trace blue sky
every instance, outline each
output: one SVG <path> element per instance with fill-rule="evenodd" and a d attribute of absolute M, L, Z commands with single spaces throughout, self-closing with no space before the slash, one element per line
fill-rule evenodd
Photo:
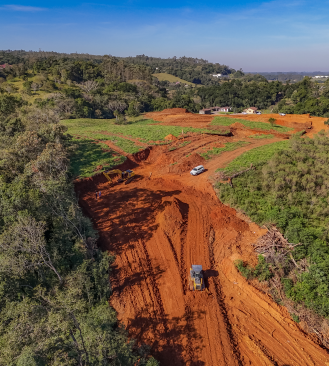
<path fill-rule="evenodd" d="M 109 54 L 119 56 L 134 56 L 138 54 L 160 57 L 187 56 L 203 58 L 213 62 L 218 62 L 237 69 L 241 68 L 245 71 L 329 71 L 329 0 L 319 1 L 282 0 L 268 1 L 208 1 L 203 3 L 199 1 L 176 1 L 170 0 L 161 2 L 140 0 L 92 2 L 68 1 L 23 1 L 11 3 L 0 0 L 0 49 L 51 50 L 61 52 L 76 52 L 96 54 Z"/>

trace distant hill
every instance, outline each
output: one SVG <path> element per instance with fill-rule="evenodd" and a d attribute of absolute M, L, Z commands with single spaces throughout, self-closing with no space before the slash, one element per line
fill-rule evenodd
<path fill-rule="evenodd" d="M 49 59 L 63 59 L 85 61 L 91 61 L 100 64 L 105 60 L 109 59 L 114 59 L 123 61 L 129 64 L 143 66 L 149 68 L 151 73 L 158 73 L 169 74 L 191 83 L 203 85 L 218 85 L 220 80 L 212 75 L 219 74 L 227 77 L 237 71 L 226 65 L 216 63 L 212 63 L 206 60 L 190 57 L 185 57 L 160 58 L 143 55 L 138 55 L 134 57 L 113 57 L 110 55 L 95 55 L 75 53 L 70 54 L 44 51 L 4 50 L 0 50 L 0 64 L 6 63 L 13 64 L 28 62 L 32 62 Z"/>

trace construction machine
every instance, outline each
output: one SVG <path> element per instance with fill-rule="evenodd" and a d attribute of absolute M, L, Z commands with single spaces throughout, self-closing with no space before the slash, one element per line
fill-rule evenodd
<path fill-rule="evenodd" d="M 125 181 L 125 184 L 127 184 L 132 180 L 135 175 L 135 173 L 131 170 L 122 171 L 118 169 L 115 169 L 113 170 L 104 171 L 103 173 L 104 175 L 111 184 L 113 182 L 111 176 L 109 175 L 114 174 L 119 174 L 120 176 L 119 180 L 117 181 L 120 183 L 124 181 Z"/>
<path fill-rule="evenodd" d="M 205 289 L 204 277 L 203 274 L 202 265 L 192 265 L 192 268 L 190 268 L 190 290 L 193 291 L 201 291 Z"/>

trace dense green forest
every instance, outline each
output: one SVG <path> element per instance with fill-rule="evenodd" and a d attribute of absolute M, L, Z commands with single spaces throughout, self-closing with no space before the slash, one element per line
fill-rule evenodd
<path fill-rule="evenodd" d="M 307 76 L 297 83 L 269 81 L 262 75 L 244 74 L 241 70 L 236 71 L 222 65 L 209 63 L 204 60 L 183 57 L 179 58 L 164 59 L 141 56 L 122 58 L 107 56 L 96 56 L 76 54 L 63 55 L 50 52 L 0 51 L 0 64 L 11 64 L 0 70 L 0 88 L 9 93 L 41 108 L 51 108 L 62 118 L 115 118 L 122 123 L 125 115 L 135 116 L 144 112 L 176 107 L 186 108 L 193 113 L 202 108 L 216 105 L 221 106 L 231 106 L 234 112 L 240 112 L 247 107 L 254 106 L 260 109 L 293 114 L 309 113 L 312 115 L 329 117 L 329 80 L 319 84 Z M 191 81 L 200 76 L 202 85 L 197 87 L 156 80 L 156 72 L 166 72 L 186 80 Z M 231 78 L 218 80 L 210 75 L 215 72 L 227 73 Z"/>
<path fill-rule="evenodd" d="M 246 82 L 239 79 L 226 82 L 218 86 L 211 86 L 198 89 L 198 95 L 200 96 L 202 105 L 218 105 L 220 106 L 227 105 L 232 107 L 234 111 L 238 112 L 251 105 L 261 109 L 271 109 L 273 113 L 283 112 L 289 114 L 301 114 L 308 113 L 315 116 L 320 116 L 329 117 L 329 80 L 322 84 L 318 84 L 314 82 L 309 78 L 304 78 L 300 83 L 282 83 L 278 81 L 268 82 L 265 78 L 261 81 L 254 81 Z"/>
<path fill-rule="evenodd" d="M 309 308 L 319 315 L 329 319 L 329 221 L 328 217 L 329 187 L 329 176 L 327 166 L 329 159 L 329 135 L 321 131 L 314 139 L 295 137 L 289 142 L 289 147 L 281 149 L 270 160 L 254 165 L 255 169 L 250 170 L 234 178 L 232 186 L 225 184 L 219 184 L 220 194 L 220 199 L 234 207 L 241 209 L 256 222 L 270 227 L 275 224 L 290 244 L 286 243 L 287 247 L 275 246 L 273 241 L 267 245 L 263 246 L 258 266 L 254 269 L 240 262 L 238 266 L 242 273 L 249 278 L 256 276 L 261 280 L 267 282 L 271 289 L 274 299 L 281 303 L 280 287 L 284 292 L 287 298 L 293 301 L 295 314 L 303 313 L 303 307 Z M 234 175 L 235 171 L 229 171 L 229 176 Z M 236 170 L 242 170 L 246 167 L 241 166 Z"/>
<path fill-rule="evenodd" d="M 90 220 L 83 216 L 77 202 L 70 173 L 69 157 L 72 145 L 69 137 L 64 134 L 66 128 L 59 124 L 58 114 L 51 108 L 31 106 L 21 98 L 1 89 L 0 101 L 0 262 L 0 365 L 34 366 L 49 365 L 146 365 L 151 366 L 159 364 L 148 353 L 148 347 L 137 347 L 133 340 L 129 340 L 123 326 L 118 323 L 115 311 L 109 306 L 110 288 L 109 280 L 110 264 L 115 260 L 112 256 L 97 249 L 97 234 L 93 229 Z"/>

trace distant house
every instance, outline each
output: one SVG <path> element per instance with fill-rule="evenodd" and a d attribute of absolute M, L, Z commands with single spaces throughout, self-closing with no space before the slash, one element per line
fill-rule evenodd
<path fill-rule="evenodd" d="M 212 110 L 209 108 L 205 108 L 201 110 L 200 109 L 199 114 L 211 114 Z"/>
<path fill-rule="evenodd" d="M 230 107 L 220 107 L 219 111 L 222 112 L 229 112 L 233 109 Z"/>
<path fill-rule="evenodd" d="M 250 107 L 244 110 L 244 112 L 246 112 L 248 114 L 254 114 L 256 113 L 258 109 L 255 107 Z"/>
<path fill-rule="evenodd" d="M 220 107 L 216 106 L 214 107 L 206 108 L 199 111 L 199 114 L 211 114 L 215 112 L 228 112 L 233 108 L 229 107 Z"/>
<path fill-rule="evenodd" d="M 319 75 L 311 77 L 316 79 L 319 78 L 328 78 L 329 76 L 322 75 Z"/>
<path fill-rule="evenodd" d="M 211 75 L 214 77 L 218 77 L 217 78 L 222 76 L 222 74 L 218 73 L 219 74 L 215 74 Z"/>

